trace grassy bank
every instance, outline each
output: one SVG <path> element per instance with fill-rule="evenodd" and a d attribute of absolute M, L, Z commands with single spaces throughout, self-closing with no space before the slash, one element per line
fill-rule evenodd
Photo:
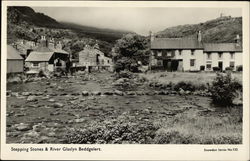
<path fill-rule="evenodd" d="M 181 81 L 191 82 L 198 85 L 200 84 L 204 84 L 211 83 L 214 78 L 216 77 L 216 73 L 212 72 L 213 73 L 198 72 L 200 73 L 181 72 L 158 72 L 154 73 L 140 74 L 140 76 L 147 79 L 148 80 L 156 80 L 160 82 L 161 83 L 167 84 L 172 83 L 177 83 Z M 232 77 L 237 79 L 238 81 L 242 83 L 242 73 L 232 73 Z"/>

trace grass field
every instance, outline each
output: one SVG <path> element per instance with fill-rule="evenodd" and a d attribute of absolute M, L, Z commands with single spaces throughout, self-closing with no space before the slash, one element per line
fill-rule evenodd
<path fill-rule="evenodd" d="M 167 84 L 171 82 L 173 83 L 177 83 L 181 81 L 189 81 L 193 83 L 194 84 L 202 84 L 211 83 L 214 78 L 216 77 L 216 73 L 209 73 L 201 72 L 197 73 L 183 72 L 158 72 L 154 73 L 140 74 L 143 78 L 144 77 L 149 80 L 156 80 L 162 83 L 166 83 Z M 242 73 L 232 73 L 232 77 L 236 79 L 240 82 L 242 82 Z"/>

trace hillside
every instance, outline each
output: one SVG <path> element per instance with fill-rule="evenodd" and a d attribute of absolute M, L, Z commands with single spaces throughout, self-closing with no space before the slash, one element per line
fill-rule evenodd
<path fill-rule="evenodd" d="M 99 28 L 94 27 L 86 26 L 81 25 L 67 22 L 61 22 L 61 23 L 65 28 L 70 29 L 78 33 L 78 36 L 83 37 L 91 37 L 97 39 L 106 41 L 112 43 L 116 40 L 121 38 L 124 34 L 133 33 L 129 31 L 115 30 L 111 29 Z"/>
<path fill-rule="evenodd" d="M 72 49 L 72 46 L 66 46 L 71 45 L 76 43 L 81 42 L 81 46 L 76 50 L 73 49 L 73 52 L 77 52 L 83 48 L 85 44 L 92 43 L 98 41 L 100 48 L 105 54 L 109 53 L 116 40 L 121 38 L 125 34 L 126 34 L 131 32 L 116 30 L 99 28 L 80 25 L 64 22 L 60 22 L 42 13 L 35 12 L 32 8 L 23 6 L 21 7 L 8 7 L 7 12 L 7 35 L 9 44 L 21 39 L 33 41 L 37 41 L 40 37 L 42 35 L 53 37 L 56 39 L 67 40 L 65 48 L 69 50 Z M 73 41 L 69 43 L 68 41 Z"/>
<path fill-rule="evenodd" d="M 242 19 L 241 17 L 237 17 L 233 18 L 234 17 L 226 16 L 228 17 L 223 17 L 197 24 L 189 25 L 182 25 L 168 28 L 164 30 L 157 33 L 156 34 L 157 37 L 166 37 L 171 38 L 186 37 L 195 36 L 199 29 L 202 33 L 202 38 L 204 42 L 234 42 L 234 40 L 237 34 L 239 34 L 242 39 Z"/>
<path fill-rule="evenodd" d="M 8 7 L 7 11 L 8 23 L 12 23 L 17 25 L 19 24 L 26 23 L 30 25 L 33 25 L 41 27 L 58 28 L 62 28 L 63 26 L 58 22 L 54 19 L 42 13 L 36 13 L 32 8 L 23 6 L 24 7 Z"/>

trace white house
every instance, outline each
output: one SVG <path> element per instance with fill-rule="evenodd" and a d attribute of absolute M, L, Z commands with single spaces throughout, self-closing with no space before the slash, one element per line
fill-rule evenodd
<path fill-rule="evenodd" d="M 227 69 L 226 68 L 226 67 L 230 67 L 235 71 L 238 66 L 242 65 L 242 56 L 243 54 L 241 45 L 238 43 L 208 43 L 204 44 L 205 70 L 208 71 L 214 70 L 213 69 L 213 67 L 218 67 L 223 70 Z"/>
<path fill-rule="evenodd" d="M 234 70 L 236 70 L 236 67 L 242 65 L 242 47 L 239 41 L 239 35 L 236 39 L 236 43 L 203 43 L 201 37 L 201 33 L 200 30 L 196 38 L 155 38 L 151 33 L 151 47 L 150 66 L 151 70 L 156 69 L 171 71 L 197 71 L 201 70 L 212 71 L 214 66 L 224 70 L 228 67 L 230 67 Z"/>

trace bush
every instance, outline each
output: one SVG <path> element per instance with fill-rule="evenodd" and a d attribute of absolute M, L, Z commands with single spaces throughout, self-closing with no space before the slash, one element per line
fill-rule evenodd
<path fill-rule="evenodd" d="M 243 71 L 243 67 L 244 66 L 240 65 L 236 67 L 236 70 L 239 71 Z"/>
<path fill-rule="evenodd" d="M 135 120 L 125 116 L 121 116 L 120 118 L 114 119 L 107 121 L 101 122 L 96 122 L 89 125 L 85 128 L 81 129 L 70 129 L 66 136 L 66 143 L 71 144 L 71 143 L 76 144 L 111 144 L 138 143 L 143 144 L 152 143 L 154 136 L 155 138 L 155 133 L 159 128 L 154 125 L 150 122 L 149 121 L 145 121 L 139 122 Z"/>
<path fill-rule="evenodd" d="M 179 82 L 174 86 L 174 90 L 179 91 L 180 89 L 181 88 L 186 91 L 188 90 L 189 91 L 195 91 L 196 87 L 190 82 L 186 82 L 183 81 Z"/>
<path fill-rule="evenodd" d="M 236 80 L 232 79 L 230 72 L 225 75 L 219 74 L 218 73 L 215 79 L 213 81 L 211 86 L 209 90 L 210 90 L 212 99 L 215 104 L 223 105 L 228 106 L 226 105 L 231 105 L 235 96 L 237 88 L 241 88 L 239 84 Z"/>
<path fill-rule="evenodd" d="M 201 65 L 203 66 L 200 66 L 200 70 L 203 71 L 205 70 L 205 66 Z"/>
<path fill-rule="evenodd" d="M 46 76 L 43 70 L 40 70 L 38 74 L 39 77 L 46 77 Z"/>
<path fill-rule="evenodd" d="M 131 79 L 134 78 L 134 74 L 131 72 L 127 70 L 123 70 L 125 71 L 121 71 L 118 73 L 116 73 L 115 77 L 116 79 L 125 78 Z"/>
<path fill-rule="evenodd" d="M 225 70 L 228 71 L 233 71 L 233 68 L 231 67 L 226 67 Z"/>
<path fill-rule="evenodd" d="M 222 70 L 218 67 L 213 67 L 213 71 L 219 71 Z"/>

